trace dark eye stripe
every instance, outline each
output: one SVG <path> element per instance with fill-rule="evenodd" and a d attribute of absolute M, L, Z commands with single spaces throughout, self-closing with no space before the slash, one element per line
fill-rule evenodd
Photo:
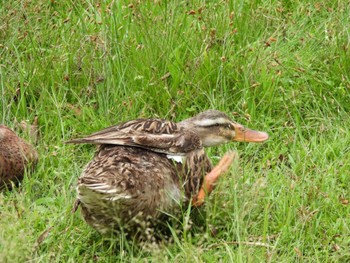
<path fill-rule="evenodd" d="M 205 126 L 203 127 L 209 127 L 207 128 L 213 127 L 215 127 L 222 126 L 222 124 L 215 123 L 217 124 L 213 124 Z"/>
<path fill-rule="evenodd" d="M 233 124 L 218 123 L 214 124 L 213 124 L 206 126 L 203 127 L 209 127 L 207 128 L 213 127 L 217 127 L 221 126 L 225 128 L 232 129 L 234 129 L 232 125 Z"/>

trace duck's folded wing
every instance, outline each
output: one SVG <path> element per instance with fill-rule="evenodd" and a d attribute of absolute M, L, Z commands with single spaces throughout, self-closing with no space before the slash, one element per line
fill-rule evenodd
<path fill-rule="evenodd" d="M 140 119 L 131 121 L 115 126 L 110 127 L 83 138 L 70 140 L 66 143 L 86 143 L 102 145 L 102 144 L 121 145 L 139 147 L 162 153 L 171 154 L 183 155 L 191 151 L 198 149 L 202 147 L 199 137 L 191 131 L 179 128 L 177 124 L 169 121 L 157 119 Z"/>

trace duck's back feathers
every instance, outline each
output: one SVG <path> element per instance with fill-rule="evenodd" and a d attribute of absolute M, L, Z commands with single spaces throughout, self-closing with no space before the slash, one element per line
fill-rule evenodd
<path fill-rule="evenodd" d="M 189 152 L 202 148 L 202 144 L 198 135 L 191 131 L 180 127 L 175 123 L 170 121 L 159 119 L 138 119 L 123 123 L 119 125 L 113 126 L 92 134 L 86 137 L 69 141 L 66 143 L 86 143 L 102 145 L 108 144 L 111 145 L 120 145 L 144 148 L 156 152 L 168 154 L 184 155 Z"/>
<path fill-rule="evenodd" d="M 102 145 L 92 161 L 85 167 L 83 174 L 79 179 L 77 187 L 79 201 L 81 204 L 83 215 L 86 221 L 100 232 L 105 233 L 113 229 L 117 230 L 122 226 L 126 228 L 138 225 L 138 221 L 148 219 L 159 217 L 163 211 L 170 213 L 184 198 L 180 190 L 180 186 L 187 178 L 180 178 L 177 173 L 176 164 L 161 154 L 135 147 L 106 145 Z"/>

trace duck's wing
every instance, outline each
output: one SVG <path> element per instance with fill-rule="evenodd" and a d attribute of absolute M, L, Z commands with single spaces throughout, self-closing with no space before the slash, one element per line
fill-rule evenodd
<path fill-rule="evenodd" d="M 83 138 L 74 139 L 66 142 L 69 143 L 86 143 L 102 145 L 104 144 L 117 145 L 121 145 L 139 147 L 162 153 L 169 154 L 184 155 L 189 152 L 201 148 L 202 144 L 200 139 L 197 134 L 189 130 L 184 129 L 180 127 L 175 123 L 170 121 L 159 119 L 137 119 L 107 128 Z"/>

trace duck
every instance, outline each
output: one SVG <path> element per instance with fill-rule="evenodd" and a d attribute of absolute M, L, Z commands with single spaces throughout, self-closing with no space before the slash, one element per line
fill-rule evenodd
<path fill-rule="evenodd" d="M 220 176 L 227 171 L 237 156 L 237 152 L 227 152 L 214 168 L 204 148 L 220 145 L 231 142 L 265 142 L 269 137 L 267 133 L 246 128 L 242 125 L 233 121 L 223 112 L 216 110 L 208 110 L 177 123 L 168 120 L 155 118 L 131 120 L 99 131 L 85 137 L 71 140 L 66 143 L 85 144 L 97 144 L 97 150 L 93 158 L 85 167 L 77 182 L 77 199 L 73 209 L 75 212 L 80 206 L 83 219 L 100 233 L 108 235 L 122 231 L 126 233 L 139 233 L 155 226 L 171 215 L 175 214 L 184 206 L 201 207 L 204 203 L 206 198 L 213 190 Z"/>
<path fill-rule="evenodd" d="M 23 178 L 27 169 L 34 169 L 38 162 L 38 153 L 36 149 L 30 144 L 21 138 L 12 130 L 8 127 L 4 125 L 0 125 L 0 189 L 8 188 L 12 188 L 11 182 L 18 184 Z"/>

